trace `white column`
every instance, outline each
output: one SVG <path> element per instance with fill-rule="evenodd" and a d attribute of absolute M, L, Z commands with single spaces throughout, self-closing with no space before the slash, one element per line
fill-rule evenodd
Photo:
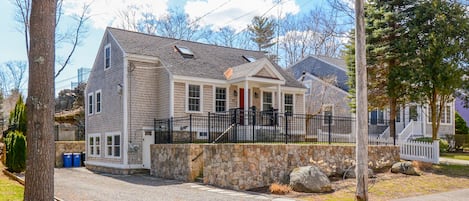
<path fill-rule="evenodd" d="M 249 81 L 245 80 L 244 87 L 244 125 L 248 125 L 249 121 L 248 117 L 249 105 L 249 89 L 248 82 Z"/>
<path fill-rule="evenodd" d="M 283 108 L 281 104 L 281 88 L 280 84 L 278 85 L 277 86 L 277 102 L 278 112 L 281 113 L 283 112 Z"/>

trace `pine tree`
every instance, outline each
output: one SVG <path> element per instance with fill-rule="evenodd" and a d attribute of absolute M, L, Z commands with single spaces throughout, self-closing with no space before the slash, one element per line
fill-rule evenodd
<path fill-rule="evenodd" d="M 26 115 L 26 108 L 25 104 L 21 95 L 20 94 L 19 99 L 18 99 L 14 109 L 10 112 L 9 121 L 9 130 L 12 131 L 19 131 L 22 133 L 26 133 L 27 122 Z"/>
<path fill-rule="evenodd" d="M 259 52 L 260 50 L 266 49 L 274 45 L 276 43 L 271 41 L 275 38 L 274 33 L 275 35 L 274 27 L 275 29 L 275 23 L 270 19 L 265 17 L 257 16 L 252 19 L 252 24 L 248 26 L 248 30 L 251 34 L 252 35 L 251 40 L 255 42 L 257 44 Z"/>
<path fill-rule="evenodd" d="M 404 20 L 405 18 L 404 12 L 412 2 L 404 0 L 385 1 L 371 0 L 366 5 L 365 15 L 366 15 L 367 64 L 368 84 L 368 95 L 369 107 L 372 109 L 381 109 L 386 107 L 390 107 L 390 132 L 391 136 L 395 136 L 395 121 L 398 103 L 402 103 L 407 100 L 407 84 L 409 67 L 401 47 L 403 43 L 401 35 L 405 28 Z M 355 94 L 355 68 L 354 59 L 355 51 L 353 41 L 355 40 L 351 40 L 346 47 L 346 55 L 345 59 L 347 64 L 349 78 L 350 92 L 352 99 L 351 107 L 354 108 L 355 104 L 354 98 Z"/>

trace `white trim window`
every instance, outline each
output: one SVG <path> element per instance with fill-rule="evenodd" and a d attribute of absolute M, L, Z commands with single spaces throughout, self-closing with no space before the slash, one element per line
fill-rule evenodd
<path fill-rule="evenodd" d="M 106 70 L 110 68 L 111 66 L 111 44 L 107 44 L 104 48 L 104 69 Z"/>
<path fill-rule="evenodd" d="M 223 87 L 215 87 L 215 112 L 225 112 L 227 107 L 226 108 L 227 98 L 227 89 Z"/>
<path fill-rule="evenodd" d="M 187 111 L 192 112 L 201 112 L 202 110 L 202 103 L 201 105 L 202 99 L 202 95 L 201 97 L 202 92 L 201 85 L 188 84 L 187 87 Z"/>
<path fill-rule="evenodd" d="M 273 108 L 273 94 L 272 92 L 264 91 L 262 94 L 262 110 L 269 110 Z"/>
<path fill-rule="evenodd" d="M 447 103 L 442 111 L 442 112 L 440 120 L 440 124 L 442 124 L 447 125 L 452 123 L 451 113 L 452 113 L 451 109 L 451 105 Z M 432 123 L 431 116 L 432 113 L 430 108 L 431 107 L 427 106 L 427 115 L 428 113 L 427 119 L 427 123 Z M 437 106 L 437 111 L 439 108 L 439 106 Z"/>
<path fill-rule="evenodd" d="M 290 115 L 294 113 L 294 98 L 293 94 L 286 94 L 285 92 L 284 97 L 284 113 L 286 114 L 290 114 Z"/>
<path fill-rule="evenodd" d="M 112 133 L 107 133 L 105 134 L 106 138 L 106 157 L 119 158 L 121 155 L 121 133 L 119 132 L 114 132 Z"/>
<path fill-rule="evenodd" d="M 89 101 L 87 101 L 88 107 L 88 115 L 92 115 L 93 113 L 94 106 L 93 108 L 94 100 L 93 93 L 89 93 L 88 96 L 87 100 Z"/>
<path fill-rule="evenodd" d="M 97 90 L 95 93 L 95 97 L 96 105 L 95 103 L 96 107 L 95 107 L 96 109 L 96 114 L 97 114 L 101 113 L 102 109 L 102 94 L 101 90 Z"/>
<path fill-rule="evenodd" d="M 332 104 L 325 104 L 322 106 L 322 110 L 323 118 L 324 118 L 323 125 L 329 125 L 329 117 L 330 119 L 330 124 L 333 125 L 334 123 L 333 117 L 334 115 L 334 105 Z"/>
<path fill-rule="evenodd" d="M 99 157 L 100 155 L 101 149 L 100 151 L 101 140 L 101 136 L 98 132 L 97 134 L 89 134 L 88 139 L 88 152 L 89 156 L 95 157 Z"/>

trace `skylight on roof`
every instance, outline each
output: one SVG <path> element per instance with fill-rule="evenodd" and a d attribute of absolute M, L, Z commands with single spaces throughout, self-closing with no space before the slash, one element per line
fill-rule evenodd
<path fill-rule="evenodd" d="M 256 60 L 257 59 L 251 56 L 249 56 L 243 55 L 243 58 L 248 61 L 251 62 L 255 62 Z"/>
<path fill-rule="evenodd" d="M 194 55 L 194 54 L 188 47 L 182 46 L 175 46 L 176 48 L 183 57 L 193 57 Z"/>

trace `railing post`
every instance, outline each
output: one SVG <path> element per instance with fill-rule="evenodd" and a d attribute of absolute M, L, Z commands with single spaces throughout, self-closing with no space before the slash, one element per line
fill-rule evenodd
<path fill-rule="evenodd" d="M 238 109 L 235 109 L 234 112 L 234 122 L 233 122 L 235 126 L 234 133 L 232 136 L 233 140 L 232 138 L 233 142 L 237 143 L 235 142 L 237 142 L 238 132 Z"/>
<path fill-rule="evenodd" d="M 154 143 L 156 144 L 157 143 L 157 139 L 156 126 L 156 118 L 154 118 Z"/>
<path fill-rule="evenodd" d="M 208 142 L 209 142 L 213 141 L 211 140 L 210 125 L 210 118 L 211 120 L 210 115 L 212 113 L 208 112 L 208 120 L 207 124 L 208 128 L 207 127 Z"/>
<path fill-rule="evenodd" d="M 190 142 L 193 143 L 192 128 L 192 114 L 189 114 L 189 128 Z"/>
<path fill-rule="evenodd" d="M 254 105 L 252 108 L 252 140 L 254 143 L 255 136 L 254 138 L 255 132 L 256 116 L 256 109 Z"/>
<path fill-rule="evenodd" d="M 167 123 L 167 130 L 166 128 L 167 138 L 166 143 L 170 143 L 170 140 L 171 136 L 170 132 L 171 118 L 168 118 Z"/>
<path fill-rule="evenodd" d="M 327 116 L 328 120 L 328 143 L 331 144 L 331 121 L 332 123 L 331 119 L 332 121 L 332 116 L 330 115 Z"/>
<path fill-rule="evenodd" d="M 285 144 L 288 144 L 288 115 L 285 115 L 284 113 L 285 121 Z"/>

